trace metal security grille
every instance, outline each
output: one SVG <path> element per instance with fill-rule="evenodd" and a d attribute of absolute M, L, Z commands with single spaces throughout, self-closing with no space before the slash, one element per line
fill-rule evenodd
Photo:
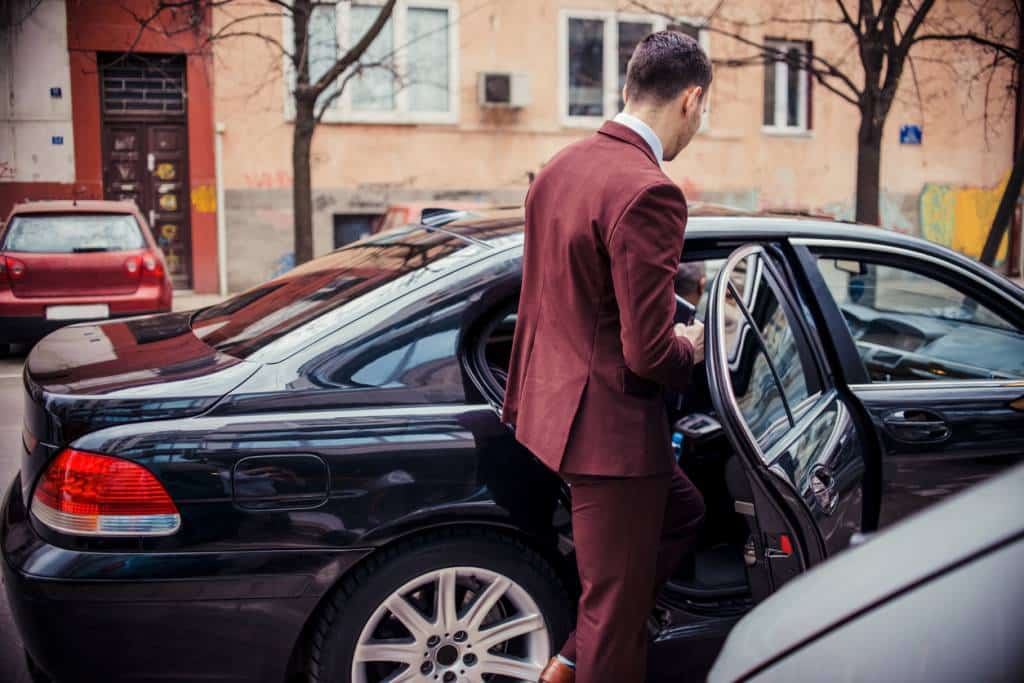
<path fill-rule="evenodd" d="M 101 73 L 102 105 L 105 114 L 120 115 L 146 115 L 179 116 L 185 114 L 185 59 L 181 55 L 99 54 L 99 62 Z"/>

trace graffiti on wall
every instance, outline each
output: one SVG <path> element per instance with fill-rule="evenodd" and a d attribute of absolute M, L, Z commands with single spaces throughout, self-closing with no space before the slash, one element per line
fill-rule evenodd
<path fill-rule="evenodd" d="M 278 170 L 274 171 L 267 171 L 248 173 L 243 174 L 246 187 L 256 189 L 291 188 L 293 184 L 292 179 L 292 174 L 285 170 Z"/>
<path fill-rule="evenodd" d="M 979 258 L 1009 176 L 1009 171 L 997 186 L 990 188 L 953 186 L 929 183 L 924 186 L 920 196 L 920 216 L 922 237 L 951 248 L 974 258 Z M 1005 259 L 1007 251 L 1007 240 L 1005 235 L 997 255 L 997 262 Z"/>

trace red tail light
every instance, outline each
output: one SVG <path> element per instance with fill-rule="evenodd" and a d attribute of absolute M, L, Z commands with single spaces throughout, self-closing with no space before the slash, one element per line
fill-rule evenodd
<path fill-rule="evenodd" d="M 125 269 L 130 275 L 134 275 L 140 270 L 139 258 L 135 256 L 127 258 L 124 264 Z"/>
<path fill-rule="evenodd" d="M 119 458 L 65 448 L 47 468 L 35 490 L 31 507 L 32 514 L 43 524 L 60 532 L 76 535 L 107 536 L 160 536 L 174 533 L 180 526 L 180 515 L 176 506 L 164 488 L 151 472 L 136 463 Z"/>
<path fill-rule="evenodd" d="M 142 265 L 144 272 L 159 278 L 164 276 L 164 270 L 162 260 L 157 256 L 150 252 L 146 252 L 142 257 Z"/>
<path fill-rule="evenodd" d="M 26 268 L 25 263 L 15 258 L 8 256 L 0 257 L 0 275 L 5 273 L 10 280 L 16 280 L 24 275 Z"/>

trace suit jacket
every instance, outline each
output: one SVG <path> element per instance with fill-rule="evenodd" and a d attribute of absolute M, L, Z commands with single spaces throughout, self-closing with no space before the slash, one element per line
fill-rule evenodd
<path fill-rule="evenodd" d="M 617 122 L 606 122 L 594 136 L 566 148 L 547 164 L 534 181 L 527 195 L 523 280 L 503 414 L 504 421 L 515 426 L 517 439 L 553 470 L 564 473 L 606 476 L 647 476 L 669 472 L 673 463 L 662 385 L 683 388 L 690 380 L 693 346 L 672 332 L 675 307 L 673 283 L 682 252 L 687 212 L 683 191 L 663 173 L 651 150 L 638 134 Z"/>

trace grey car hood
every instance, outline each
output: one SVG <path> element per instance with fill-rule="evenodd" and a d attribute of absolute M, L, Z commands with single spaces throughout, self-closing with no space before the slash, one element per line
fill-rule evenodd
<path fill-rule="evenodd" d="M 1024 531 L 1021 497 L 1024 486 L 1024 465 L 909 518 L 872 538 L 862 546 L 848 550 L 787 584 L 740 621 L 730 634 L 709 676 L 712 683 L 738 680 L 841 622 L 936 573 L 1006 539 Z"/>

